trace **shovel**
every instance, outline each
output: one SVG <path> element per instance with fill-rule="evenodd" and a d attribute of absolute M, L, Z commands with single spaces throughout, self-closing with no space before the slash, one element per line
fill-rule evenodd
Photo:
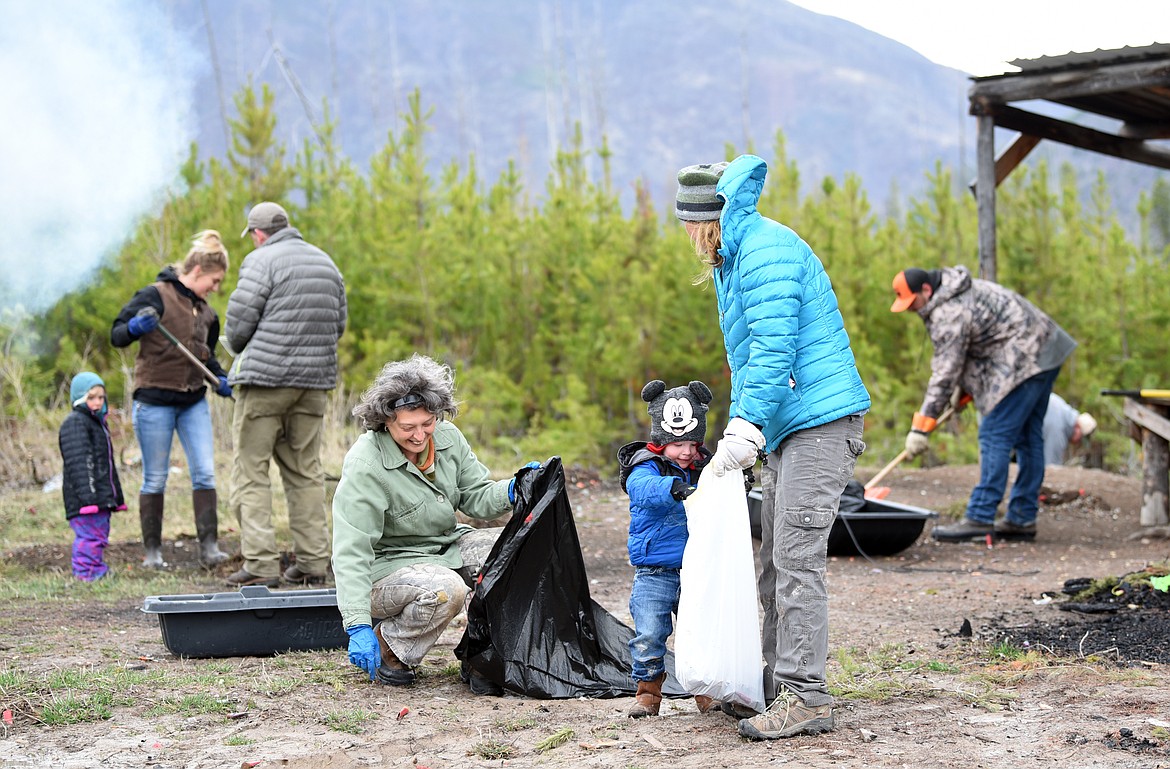
<path fill-rule="evenodd" d="M 187 349 L 160 321 L 156 327 L 168 340 L 198 368 L 206 379 L 215 387 L 219 386 L 219 378 L 196 356 Z M 146 307 L 138 312 L 137 316 L 158 316 L 157 311 L 152 307 Z"/>
<path fill-rule="evenodd" d="M 907 452 L 903 449 L 896 457 L 869 480 L 864 486 L 864 498 L 878 500 L 883 499 L 891 492 L 889 487 L 877 485 L 903 461 L 907 458 Z M 936 421 L 936 428 L 946 422 L 956 411 L 948 405 Z"/>

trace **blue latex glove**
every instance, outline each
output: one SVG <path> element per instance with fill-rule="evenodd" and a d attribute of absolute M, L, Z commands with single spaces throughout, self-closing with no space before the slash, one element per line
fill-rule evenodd
<path fill-rule="evenodd" d="M 510 503 L 515 504 L 514 485 L 515 487 L 515 475 L 511 480 L 508 487 L 508 498 Z M 534 461 L 529 461 L 522 469 L 532 469 L 541 468 L 541 463 Z"/>
<path fill-rule="evenodd" d="M 131 334 L 137 337 L 140 337 L 152 331 L 158 326 L 159 320 L 157 313 L 152 312 L 150 313 L 143 313 L 132 317 L 128 323 L 128 329 Z"/>
<path fill-rule="evenodd" d="M 218 376 L 219 385 L 216 390 L 217 394 L 224 397 L 231 397 L 233 393 L 232 387 L 230 385 L 226 376 Z"/>
<path fill-rule="evenodd" d="M 376 636 L 371 626 L 363 624 L 345 628 L 350 638 L 348 649 L 349 662 L 354 665 L 366 671 L 371 681 L 375 680 L 377 670 L 381 662 L 381 656 L 380 647 Z"/>

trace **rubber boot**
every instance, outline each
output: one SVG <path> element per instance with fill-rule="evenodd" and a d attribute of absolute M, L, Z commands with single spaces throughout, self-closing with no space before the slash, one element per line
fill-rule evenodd
<path fill-rule="evenodd" d="M 163 559 L 161 546 L 164 505 L 164 494 L 148 494 L 142 493 L 139 498 L 140 521 L 145 554 L 143 562 L 143 567 L 158 569 L 166 568 L 167 564 Z"/>
<path fill-rule="evenodd" d="M 197 535 L 200 546 L 200 563 L 204 566 L 210 568 L 223 563 L 228 560 L 229 556 L 218 548 L 217 539 L 218 518 L 217 513 L 217 493 L 215 489 L 201 489 L 193 491 L 194 515 Z"/>
<path fill-rule="evenodd" d="M 655 680 L 638 682 L 638 686 L 634 704 L 626 714 L 631 718 L 639 718 L 658 715 L 662 698 L 661 689 L 665 679 L 665 672 Z"/>

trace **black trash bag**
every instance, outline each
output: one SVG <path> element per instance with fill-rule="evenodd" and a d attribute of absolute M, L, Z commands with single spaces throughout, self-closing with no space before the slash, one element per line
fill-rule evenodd
<path fill-rule="evenodd" d="M 522 469 L 516 478 L 516 511 L 502 531 L 476 583 L 467 612 L 467 628 L 454 653 L 478 673 L 511 692 L 538 699 L 559 699 L 580 697 L 611 698 L 633 696 L 637 687 L 630 677 L 632 664 L 628 644 L 634 632 L 591 599 L 581 550 L 565 488 L 565 479 L 560 457 L 552 457 L 542 468 Z M 673 653 L 666 657 L 667 679 L 662 691 L 665 696 L 687 696 L 674 677 Z"/>
<path fill-rule="evenodd" d="M 865 493 L 865 488 L 860 482 L 855 479 L 851 479 L 847 484 L 841 495 L 839 512 L 857 512 L 862 510 L 866 506 Z"/>

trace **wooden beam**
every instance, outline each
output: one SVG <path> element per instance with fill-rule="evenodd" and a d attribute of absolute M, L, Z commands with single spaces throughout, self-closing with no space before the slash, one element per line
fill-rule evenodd
<path fill-rule="evenodd" d="M 979 271 L 982 278 L 994 282 L 996 278 L 997 245 L 996 240 L 996 163 L 994 155 L 994 138 L 995 118 L 988 116 L 980 116 L 977 120 L 977 170 L 976 193 L 979 243 Z"/>
<path fill-rule="evenodd" d="M 1159 124 L 1148 123 L 1146 124 L 1124 123 L 1119 131 L 1119 135 L 1123 138 L 1140 140 L 1157 139 L 1165 139 L 1170 138 L 1170 122 Z"/>
<path fill-rule="evenodd" d="M 1002 106 L 996 108 L 991 115 L 995 125 L 1031 135 L 1108 155 L 1170 170 L 1170 152 L 1148 145 L 1142 141 L 1122 137 L 1011 107 Z"/>
<path fill-rule="evenodd" d="M 1038 99 L 1057 101 L 1061 99 L 1136 89 L 1170 85 L 1170 57 L 1152 61 L 1105 65 L 1084 69 L 1034 73 L 1013 73 L 975 81 L 969 90 L 972 114 L 981 114 L 975 111 L 978 107 L 1023 100 Z"/>
<path fill-rule="evenodd" d="M 1040 137 L 1021 133 L 1015 140 L 997 159 L 995 167 L 995 183 L 997 188 L 1006 178 L 1026 157 L 1041 141 Z"/>
<path fill-rule="evenodd" d="M 1125 416 L 1144 429 L 1152 432 L 1165 440 L 1170 440 L 1170 419 L 1166 418 L 1149 406 L 1142 404 L 1131 398 L 1126 398 L 1124 405 L 1124 412 Z"/>
<path fill-rule="evenodd" d="M 1040 142 L 1040 138 L 1025 134 L 1019 134 L 1013 142 L 997 159 L 995 163 L 995 184 L 997 188 Z M 971 182 L 969 186 L 971 192 L 977 196 L 977 179 Z"/>

